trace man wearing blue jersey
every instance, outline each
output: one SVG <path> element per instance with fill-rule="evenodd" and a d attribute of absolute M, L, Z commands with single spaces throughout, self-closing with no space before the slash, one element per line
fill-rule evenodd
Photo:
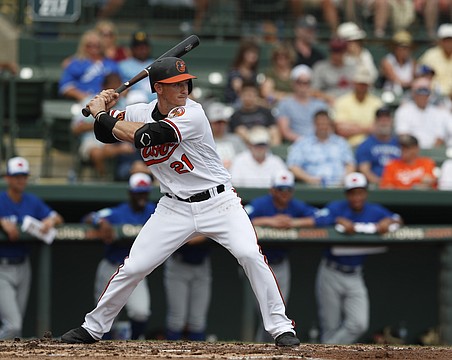
<path fill-rule="evenodd" d="M 299 227 L 309 227 L 314 226 L 314 216 L 317 209 L 300 200 L 294 199 L 294 176 L 288 169 L 277 173 L 273 179 L 271 187 L 268 194 L 253 200 L 245 207 L 254 226 L 260 226 L 284 229 Z M 290 290 L 291 271 L 287 247 L 279 245 L 260 244 L 264 254 L 276 277 L 282 295 L 287 303 Z M 256 337 L 256 341 L 261 342 L 271 342 L 272 338 L 266 333 L 262 325 L 260 325 Z"/>
<path fill-rule="evenodd" d="M 322 343 L 347 344 L 354 343 L 367 330 L 369 322 L 369 301 L 367 289 L 362 274 L 363 264 L 367 255 L 384 251 L 385 247 L 372 247 L 332 246 L 325 251 L 319 266 L 316 282 L 316 293 Z M 344 180 L 345 195 L 346 199 L 333 201 L 316 213 L 315 222 L 317 226 L 329 226 L 334 225 L 337 231 L 353 236 L 358 237 L 360 233 L 376 233 L 381 234 L 397 229 L 402 223 L 401 217 L 380 205 L 367 202 L 368 193 L 367 189 L 368 183 L 365 176 L 361 173 L 354 172 L 347 175 Z"/>
<path fill-rule="evenodd" d="M 0 194 L 0 227 L 6 234 L 8 241 L 0 243 L 0 339 L 9 339 L 22 336 L 23 319 L 25 314 L 31 282 L 31 267 L 29 257 L 29 247 L 20 241 L 20 232 L 19 227 L 22 223 L 25 216 L 30 216 L 42 222 L 41 232 L 45 234 L 55 226 L 63 222 L 63 218 L 49 207 L 41 200 L 32 194 L 25 192 L 29 174 L 29 164 L 27 160 L 21 157 L 15 157 L 8 160 L 5 179 L 8 189 Z"/>
<path fill-rule="evenodd" d="M 400 158 L 401 151 L 397 136 L 393 132 L 393 123 L 390 107 L 383 106 L 376 111 L 374 130 L 372 134 L 367 137 L 356 149 L 356 157 L 359 171 L 364 174 L 371 184 L 379 184 L 384 167 L 391 159 Z"/>
<path fill-rule="evenodd" d="M 127 242 L 116 241 L 114 229 L 112 225 L 129 224 L 134 225 L 143 225 L 155 211 L 155 204 L 148 201 L 148 197 L 151 190 L 151 178 L 148 174 L 142 173 L 134 173 L 129 180 L 129 201 L 112 208 L 105 208 L 96 212 L 92 212 L 84 217 L 84 222 L 93 225 L 97 228 L 97 236 L 104 241 L 105 245 L 104 257 L 99 263 L 96 274 L 94 295 L 96 301 L 102 294 L 106 285 L 111 277 L 129 254 L 131 243 Z M 138 285 L 128 300 L 126 307 L 127 314 L 131 321 L 131 339 L 137 339 L 144 338 L 147 322 L 150 315 L 150 294 L 146 279 L 144 279 Z M 110 334 L 105 337 L 106 339 L 112 335 Z"/>

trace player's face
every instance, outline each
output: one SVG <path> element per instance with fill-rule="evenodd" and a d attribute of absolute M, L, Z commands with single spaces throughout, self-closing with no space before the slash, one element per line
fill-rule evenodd
<path fill-rule="evenodd" d="M 354 211 L 358 211 L 362 210 L 364 206 L 367 199 L 367 189 L 361 188 L 356 188 L 347 191 L 346 196 L 350 206 Z"/>
<path fill-rule="evenodd" d="M 14 176 L 6 176 L 6 180 L 10 189 L 14 192 L 19 193 L 23 193 L 27 185 L 28 179 L 28 175 L 16 175 Z"/>
<path fill-rule="evenodd" d="M 131 200 L 133 208 L 141 210 L 145 208 L 148 201 L 149 192 L 140 192 L 138 193 L 131 193 Z"/>
<path fill-rule="evenodd" d="M 280 206 L 285 207 L 286 207 L 289 202 L 292 198 L 294 189 L 291 187 L 275 187 L 271 189 L 270 188 L 270 192 L 273 197 L 275 203 Z"/>
<path fill-rule="evenodd" d="M 171 108 L 179 106 L 185 106 L 188 95 L 189 80 L 185 80 L 180 82 L 168 84 L 159 83 L 155 84 L 155 88 L 159 96 L 159 101 L 163 102 Z"/>

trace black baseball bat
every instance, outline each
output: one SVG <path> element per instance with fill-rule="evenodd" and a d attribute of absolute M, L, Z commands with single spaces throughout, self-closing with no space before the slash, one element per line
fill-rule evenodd
<path fill-rule="evenodd" d="M 200 44 L 199 37 L 195 35 L 191 35 L 185 39 L 163 54 L 156 60 L 166 57 L 182 57 Z M 120 93 L 124 91 L 133 85 L 137 83 L 143 79 L 149 76 L 149 74 L 152 64 L 150 64 L 144 69 L 132 78 L 124 83 L 114 91 Z M 91 113 L 87 105 L 86 107 L 82 109 L 82 114 L 87 118 Z"/>

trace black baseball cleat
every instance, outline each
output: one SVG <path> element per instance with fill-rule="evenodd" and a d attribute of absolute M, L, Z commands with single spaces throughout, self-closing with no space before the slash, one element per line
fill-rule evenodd
<path fill-rule="evenodd" d="M 65 343 L 76 344 L 76 343 L 85 344 L 89 344 L 97 342 L 97 340 L 92 337 L 88 332 L 87 330 L 80 326 L 80 327 L 70 330 L 61 336 L 61 341 Z"/>
<path fill-rule="evenodd" d="M 277 346 L 284 347 L 294 347 L 300 345 L 300 340 L 291 332 L 286 332 L 276 337 L 275 341 L 275 345 Z"/>

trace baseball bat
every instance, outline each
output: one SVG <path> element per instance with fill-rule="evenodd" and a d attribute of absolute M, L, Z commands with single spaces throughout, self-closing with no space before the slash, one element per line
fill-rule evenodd
<path fill-rule="evenodd" d="M 155 60 L 158 60 L 167 57 L 182 57 L 200 44 L 199 37 L 195 35 L 191 35 L 167 51 Z M 153 64 L 150 64 L 144 69 L 129 80 L 125 82 L 119 87 L 115 91 L 116 93 L 120 93 L 124 91 L 133 85 L 137 83 L 143 79 L 149 76 L 150 70 Z M 91 113 L 87 105 L 86 107 L 82 109 L 82 114 L 87 118 Z"/>

